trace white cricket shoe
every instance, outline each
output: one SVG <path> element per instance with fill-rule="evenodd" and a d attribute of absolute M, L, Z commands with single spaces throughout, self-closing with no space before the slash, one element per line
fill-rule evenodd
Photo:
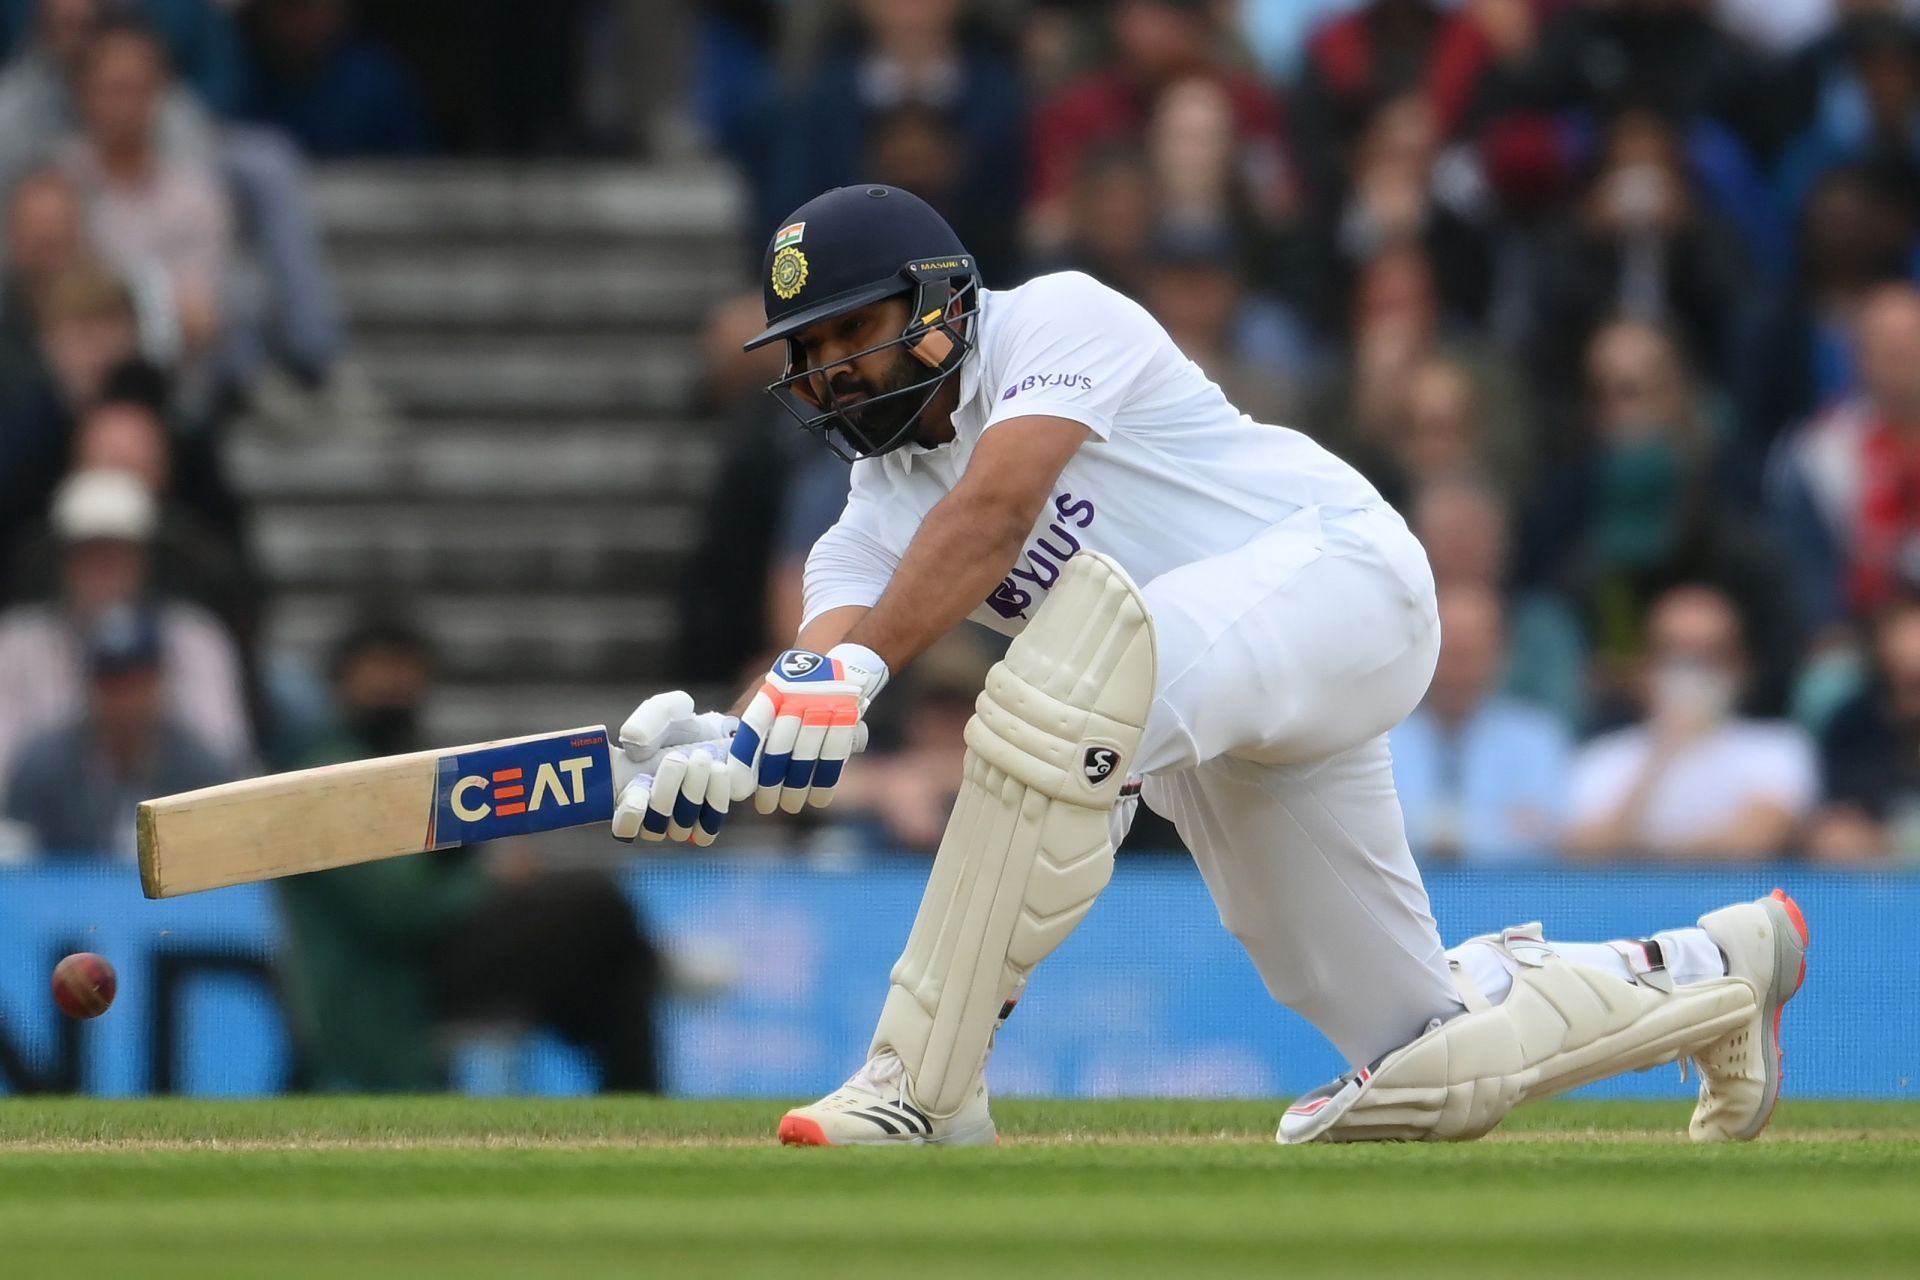
<path fill-rule="evenodd" d="M 984 1076 L 978 1080 L 969 1098 L 952 1117 L 933 1118 L 912 1100 L 911 1085 L 901 1060 L 892 1050 L 883 1050 L 861 1067 L 840 1089 L 813 1104 L 787 1112 L 777 1131 L 782 1144 L 822 1146 L 867 1145 L 990 1145 L 997 1142 L 997 1132 L 990 1115 Z"/>
<path fill-rule="evenodd" d="M 1689 1126 L 1691 1139 L 1702 1143 L 1752 1140 L 1766 1127 L 1778 1100 L 1781 1076 L 1780 1021 L 1784 1006 L 1804 982 L 1810 934 L 1802 911 L 1784 891 L 1777 889 L 1768 897 L 1715 910 L 1697 922 L 1726 956 L 1729 974 L 1750 983 L 1756 994 L 1756 1012 L 1745 1024 L 1691 1056 L 1701 1073 L 1698 1101 Z"/>

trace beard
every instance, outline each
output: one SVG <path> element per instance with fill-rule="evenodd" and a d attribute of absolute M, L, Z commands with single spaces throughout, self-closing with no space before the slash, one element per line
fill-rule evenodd
<path fill-rule="evenodd" d="M 837 377 L 832 384 L 842 434 L 861 455 L 871 455 L 897 443 L 898 435 L 925 407 L 928 397 L 911 394 L 914 388 L 923 386 L 939 376 L 939 371 L 915 360 L 902 351 L 896 354 L 894 363 L 877 382 L 861 379 L 850 373 Z M 858 397 L 856 404 L 843 404 L 848 396 Z"/>

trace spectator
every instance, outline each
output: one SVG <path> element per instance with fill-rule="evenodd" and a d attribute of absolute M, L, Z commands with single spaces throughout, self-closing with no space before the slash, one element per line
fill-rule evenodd
<path fill-rule="evenodd" d="M 1495 487 L 1467 472 L 1456 472 L 1423 482 L 1408 508 L 1413 529 L 1427 551 L 1440 594 L 1491 592 L 1504 600 L 1504 675 L 1499 689 L 1505 697 L 1548 709 L 1566 726 L 1577 728 L 1586 723 L 1585 646 L 1580 626 L 1564 602 L 1552 593 L 1511 584 L 1511 511 Z"/>
<path fill-rule="evenodd" d="M 1214 23 L 1199 0 L 1121 0 L 1110 9 L 1109 25 L 1114 53 L 1109 64 L 1060 90 L 1036 111 L 1031 134 L 1028 231 L 1031 242 L 1044 251 L 1057 248 L 1073 231 L 1071 194 L 1077 177 L 1085 172 L 1088 154 L 1111 144 L 1143 145 L 1159 96 L 1168 86 L 1200 76 L 1220 84 L 1231 104 L 1237 157 L 1253 208 L 1266 223 L 1283 223 L 1296 203 L 1296 181 L 1276 105 L 1260 82 L 1224 64 L 1213 52 Z"/>
<path fill-rule="evenodd" d="M 1247 296 L 1236 266 L 1235 245 L 1225 232 L 1169 229 L 1158 237 L 1144 285 L 1144 303 L 1166 329 L 1178 347 L 1220 387 L 1235 406 L 1261 423 L 1286 424 L 1294 420 L 1298 389 L 1307 376 L 1310 360 L 1309 338 L 1289 314 L 1275 304 Z"/>
<path fill-rule="evenodd" d="M 1066 270 L 1080 270 L 1138 301 L 1145 296 L 1157 211 L 1152 175 L 1143 153 L 1121 143 L 1089 152 L 1074 179 L 1066 205 L 1061 239 L 1038 250 L 1034 265 L 1039 273 Z"/>
<path fill-rule="evenodd" d="M 134 15 L 153 29 L 169 51 L 169 57 L 197 98 L 225 117 L 235 110 L 245 75 L 244 58 L 232 16 L 243 6 L 226 0 L 92 0 L 91 10 Z M 0 28 L 20 29 L 31 25 L 44 0 L 0 0 Z"/>
<path fill-rule="evenodd" d="M 1492 242 L 1482 222 L 1487 214 L 1479 183 L 1453 174 L 1443 183 L 1437 170 L 1440 140 L 1430 105 L 1411 93 L 1382 104 L 1356 139 L 1349 178 L 1328 205 L 1327 245 L 1319 257 L 1327 264 L 1364 264 L 1383 249 L 1401 242 L 1417 242 L 1426 249 L 1448 311 L 1476 321 L 1485 315 L 1490 299 L 1494 259 Z"/>
<path fill-rule="evenodd" d="M 1799 209 L 1822 173 L 1845 164 L 1865 164 L 1895 176 L 1908 202 L 1920 197 L 1920 39 L 1906 20 L 1890 15 L 1868 15 L 1848 24 L 1845 39 L 1847 79 L 1833 88 L 1834 95 L 1847 105 L 1822 111 L 1811 126 L 1791 144 L 1779 162 L 1779 200 L 1782 208 Z"/>
<path fill-rule="evenodd" d="M 136 358 L 140 344 L 139 318 L 131 292 L 121 280 L 93 266 L 83 266 L 64 273 L 51 280 L 37 299 L 35 320 L 39 346 L 61 406 L 69 418 L 100 398 L 114 373 Z"/>
<path fill-rule="evenodd" d="M 409 155 L 427 150 L 430 130 L 408 73 L 388 50 L 356 31 L 350 0 L 264 0 L 251 6 L 245 16 L 255 68 L 241 111 L 246 118 L 284 130 L 310 155 L 320 158 Z"/>
<path fill-rule="evenodd" d="M 1291 98 L 1294 129 L 1317 193 L 1324 199 L 1335 199 L 1356 176 L 1340 164 L 1379 103 L 1411 94 L 1439 138 L 1451 137 L 1465 122 L 1482 77 L 1497 53 L 1473 6 L 1451 11 L 1434 0 L 1370 0 L 1355 12 L 1332 18 L 1312 33 L 1301 75 Z"/>
<path fill-rule="evenodd" d="M 1508 397 L 1504 400 L 1495 389 L 1485 387 L 1475 367 L 1458 358 L 1439 354 L 1420 361 L 1409 374 L 1401 427 L 1393 446 L 1394 462 L 1407 492 L 1416 490 L 1431 482 L 1480 472 L 1499 483 L 1503 493 L 1511 497 L 1524 489 L 1528 476 L 1527 444 Z"/>
<path fill-rule="evenodd" d="M 25 826 L 43 853 L 104 855 L 131 860 L 135 852 L 135 814 L 141 800 L 218 784 L 236 777 L 236 763 L 214 751 L 168 711 L 159 620 L 141 607 L 116 606 L 94 619 L 85 642 L 87 679 L 83 713 L 28 739 L 12 765 L 4 816 Z"/>
<path fill-rule="evenodd" d="M 1418 452 L 1404 455 L 1417 383 L 1440 360 L 1456 370 L 1475 388 L 1487 421 L 1471 428 L 1477 443 L 1485 445 L 1475 469 L 1506 468 L 1517 451 L 1511 416 L 1501 407 L 1513 400 L 1511 375 L 1499 353 L 1451 328 L 1444 315 L 1429 257 L 1416 243 L 1402 242 L 1379 253 L 1362 270 L 1353 292 L 1348 340 L 1344 351 L 1317 379 L 1307 420 L 1314 435 L 1365 472 L 1391 502 L 1405 502 L 1415 478 L 1408 465 L 1431 459 Z M 1463 424 L 1435 423 L 1439 387 L 1430 379 L 1422 389 L 1423 431 L 1438 426 L 1437 436 Z M 1419 448 L 1442 442 L 1426 439 Z"/>
<path fill-rule="evenodd" d="M 875 116 L 868 134 L 868 157 L 863 171 L 869 180 L 909 190 L 923 197 L 961 231 L 963 241 L 995 283 L 1009 283 L 1016 278 L 1020 257 L 1016 217 L 992 206 L 990 198 L 976 203 L 977 188 L 967 186 L 969 154 L 955 113 L 927 106 L 903 105 Z"/>
<path fill-rule="evenodd" d="M 1003 278 L 1014 272 L 1025 143 L 1024 93 L 1013 57 L 983 25 L 966 22 L 964 0 L 856 0 L 855 21 L 823 43 L 826 52 L 776 112 L 784 142 L 777 150 L 772 191 L 761 201 L 767 225 L 825 188 L 875 179 L 870 160 L 884 156 L 879 144 L 902 125 L 896 113 L 916 107 L 921 126 L 934 122 L 945 135 L 953 185 L 941 193 L 902 183 L 949 215 L 958 234 L 987 271 Z"/>
<path fill-rule="evenodd" d="M 1833 0 L 1715 0 L 1714 9 L 1720 23 L 1727 30 L 1748 40 L 1765 53 L 1777 57 L 1789 54 L 1819 37 L 1833 18 Z M 1850 0 L 1839 0 L 1844 7 Z"/>
<path fill-rule="evenodd" d="M 108 397 L 82 415 L 74 435 L 72 458 L 75 471 L 106 470 L 134 476 L 154 504 L 157 515 L 151 553 L 155 589 L 163 596 L 201 605 L 224 623 L 243 654 L 251 651 L 261 594 L 239 554 L 205 517 L 172 496 L 174 458 L 168 430 L 155 407 L 134 399 Z M 56 594 L 57 539 L 50 530 L 26 542 L 17 556 L 8 596 L 15 600 Z"/>
<path fill-rule="evenodd" d="M 1246 0 L 1237 6 L 1238 33 L 1268 79 L 1283 86 L 1292 86 L 1298 77 L 1311 40 L 1327 20 L 1363 7 L 1368 0 Z"/>
<path fill-rule="evenodd" d="M 1276 178 L 1258 168 L 1259 152 L 1249 152 L 1241 145 L 1231 93 L 1216 77 L 1191 74 L 1164 85 L 1154 102 L 1145 137 L 1146 153 L 1153 180 L 1157 220 L 1181 233 L 1226 235 L 1247 249 L 1242 256 L 1247 274 L 1263 282 L 1273 274 L 1275 259 L 1289 248 L 1291 226 L 1273 200 Z"/>
<path fill-rule="evenodd" d="M 1554 846 L 1565 818 L 1565 788 L 1574 749 L 1567 729 L 1548 712 L 1497 692 L 1504 659 L 1503 611 L 1498 594 L 1487 587 L 1462 585 L 1441 592 L 1438 606 L 1443 638 L 1433 682 L 1421 706 L 1390 734 L 1395 779 L 1411 845 L 1420 859 L 1489 862 L 1544 857 Z"/>
<path fill-rule="evenodd" d="M 1916 227 L 1912 211 L 1880 172 L 1852 166 L 1834 169 L 1818 179 L 1801 214 L 1798 261 L 1792 281 L 1765 292 L 1740 325 L 1742 350 L 1732 386 L 1738 402 L 1743 448 L 1760 460 L 1782 432 L 1821 408 L 1842 400 L 1855 391 L 1854 332 L 1863 304 L 1879 285 L 1907 278 Z"/>
<path fill-rule="evenodd" d="M 36 5 L 32 42 L 0 72 L 0 196 L 4 196 L 22 176 L 52 159 L 56 148 L 81 128 L 76 89 L 80 69 L 102 20 L 105 0 L 18 0 Z M 161 148 L 168 156 L 183 162 L 207 160 L 217 149 L 213 123 L 194 94 L 176 83 L 164 87 L 157 113 Z"/>
<path fill-rule="evenodd" d="M 1443 314 L 1429 259 L 1418 247 L 1403 242 L 1375 256 L 1357 278 L 1350 303 L 1351 316 L 1344 365 L 1333 370 L 1318 389 L 1311 417 L 1317 436 L 1369 473 L 1370 477 L 1391 487 L 1391 478 L 1382 474 L 1391 461 L 1391 442 L 1405 418 L 1412 373 L 1423 360 L 1440 352 L 1443 340 Z"/>
<path fill-rule="evenodd" d="M 261 368 L 270 336 L 289 371 L 308 385 L 318 385 L 328 373 L 340 347 L 338 321 L 315 226 L 304 194 L 302 168 L 290 145 L 271 129 L 229 126 L 217 132 L 199 99 L 177 81 L 168 81 L 160 92 L 153 148 L 161 168 L 204 174 L 216 163 L 231 183 L 262 269 L 271 286 L 267 314 L 228 316 L 234 347 L 224 358 L 230 374 L 245 379 Z M 34 46 L 0 74 L 0 196 L 19 177 L 50 160 L 84 128 L 77 84 L 98 35 L 117 36 L 135 28 L 101 24 L 104 0 L 37 0 L 39 20 Z M 182 343 L 178 305 L 162 271 L 134 271 L 126 261 L 115 266 L 135 281 L 142 314 L 143 346 L 149 358 L 170 366 L 179 356 Z M 181 19 L 183 35 L 192 25 L 186 10 L 205 7 L 197 0 L 148 0 L 148 6 L 172 35 L 174 18 Z M 208 390 L 189 383 L 189 393 Z"/>
<path fill-rule="evenodd" d="M 1857 330 L 1858 394 L 1831 409 L 1783 441 L 1771 479 L 1774 511 L 1793 557 L 1801 603 L 1815 627 L 1832 628 L 1852 614 L 1867 614 L 1889 602 L 1904 559 L 1920 550 L 1920 368 L 1920 290 L 1901 283 L 1878 288 L 1861 307 Z"/>
<path fill-rule="evenodd" d="M 1748 688 L 1756 706 L 1772 713 L 1783 705 L 1803 634 L 1787 559 L 1764 530 L 1738 512 L 1716 485 L 1719 443 L 1676 339 L 1663 329 L 1635 320 L 1616 320 L 1595 334 L 1587 353 L 1591 444 L 1544 487 L 1529 520 L 1520 581 L 1555 590 L 1573 606 L 1595 660 L 1590 694 L 1597 723 L 1611 724 L 1628 711 L 1647 642 L 1643 623 L 1652 601 L 1682 583 L 1710 583 L 1737 603 L 1745 634 L 1752 637 Z"/>
<path fill-rule="evenodd" d="M 1648 652 L 1637 681 L 1645 716 L 1640 723 L 1596 739 L 1579 752 L 1572 778 L 1570 851 L 1581 856 L 1633 855 L 1662 859 L 1759 859 L 1782 852 L 1817 800 L 1818 776 L 1813 749 L 1800 730 L 1789 723 L 1742 719 L 1735 712 L 1748 668 L 1738 612 L 1727 595 L 1707 586 L 1681 586 L 1661 595 L 1650 616 Z"/>
<path fill-rule="evenodd" d="M 1837 710 L 1821 734 L 1820 746 L 1826 802 L 1810 830 L 1809 847 L 1814 856 L 1835 860 L 1920 859 L 1920 603 L 1909 597 L 1893 603 L 1874 625 L 1874 682 Z"/>
<path fill-rule="evenodd" d="M 1857 29 L 1890 18 L 1920 18 L 1920 5 L 1913 0 L 1795 0 L 1786 10 L 1811 4 L 1822 10 L 1823 25 L 1812 39 L 1802 42 L 1776 69 L 1763 88 L 1775 111 L 1773 137 L 1782 146 L 1811 126 L 1859 119 L 1861 105 L 1853 65 Z M 1760 8 L 1774 7 L 1779 0 L 1736 0 Z"/>
<path fill-rule="evenodd" d="M 71 182 L 55 170 L 43 170 L 27 175 L 14 187 L 7 205 L 4 285 L 0 283 L 0 323 L 12 334 L 31 333 L 33 301 L 52 280 L 83 265 L 86 252 L 79 197 Z"/>
<path fill-rule="evenodd" d="M 1679 138 L 1666 118 L 1639 108 L 1617 114 L 1608 129 L 1602 154 L 1570 221 L 1559 230 L 1535 283 L 1535 326 L 1530 359 L 1547 409 L 1565 409 L 1554 398 L 1560 388 L 1577 386 L 1582 353 L 1591 334 L 1610 316 L 1619 314 L 1676 327 L 1711 375 L 1724 372 L 1730 320 L 1746 282 L 1739 234 L 1703 203 L 1687 164 Z"/>
<path fill-rule="evenodd" d="M 290 1013 L 310 1084 L 320 1091 L 378 1092 L 439 1090 L 448 1082 L 432 1036 L 435 1021 L 513 1018 L 549 1028 L 594 1055 L 604 1091 L 658 1092 L 662 1085 L 654 1019 L 661 981 L 661 958 L 636 925 L 632 907 L 611 879 L 597 871 L 548 871 L 522 865 L 490 874 L 471 848 L 377 861 L 275 882 L 286 931 Z M 360 626 L 341 639 L 331 665 L 340 736 L 307 763 L 314 764 L 420 749 L 416 731 L 431 684 L 431 659 L 424 641 L 405 628 L 385 623 Z"/>
<path fill-rule="evenodd" d="M 60 595 L 53 603 L 19 605 L 0 614 L 0 777 L 5 775 L 27 737 L 74 720 L 85 703 L 84 640 L 99 619 L 114 608 L 152 606 L 159 635 L 162 685 L 167 713 L 219 758 L 240 762 L 249 756 L 249 733 L 241 665 L 232 641 L 218 621 L 198 607 L 178 600 L 154 599 L 150 550 L 158 519 L 153 500 L 133 476 L 112 470 L 75 473 L 62 483 L 53 504 L 53 529 L 59 540 Z"/>
<path fill-rule="evenodd" d="M 55 175 L 43 173 L 19 185 L 6 208 L 4 272 L 0 274 L 0 558 L 9 555 L 15 534 L 41 516 L 64 463 L 66 440 L 57 395 L 42 357 L 35 308 L 53 280 L 72 269 L 79 255 L 79 216 L 71 186 Z"/>
<path fill-rule="evenodd" d="M 706 402 L 722 431 L 721 458 L 680 587 L 675 669 L 686 682 L 736 685 L 761 668 L 791 640 L 800 613 L 799 569 L 810 543 L 789 555 L 778 554 L 788 492 L 797 469 L 823 459 L 838 468 L 843 501 L 847 467 L 805 435 L 763 389 L 780 374 L 784 353 L 778 343 L 746 353 L 740 347 L 766 323 L 758 290 L 724 301 L 709 318 L 704 336 Z M 829 522 L 842 504 L 833 504 Z"/>
<path fill-rule="evenodd" d="M 1773 116 L 1756 52 L 1716 24 L 1707 0 L 1579 0 L 1563 6 L 1540 31 L 1538 44 L 1519 60 L 1494 68 L 1487 86 L 1493 110 L 1521 106 L 1558 111 L 1616 107 L 1636 96 L 1670 120 L 1711 117 L 1757 148 L 1767 145 Z"/>
<path fill-rule="evenodd" d="M 66 148 L 62 162 L 81 193 L 93 241 L 105 255 L 135 279 L 156 278 L 166 288 L 182 361 L 192 365 L 210 350 L 221 328 L 233 238 L 232 216 L 225 188 L 212 159 L 173 156 L 161 146 L 156 117 L 168 77 L 164 51 L 153 36 L 135 27 L 109 25 L 91 40 L 78 68 L 77 89 L 85 134 Z"/>

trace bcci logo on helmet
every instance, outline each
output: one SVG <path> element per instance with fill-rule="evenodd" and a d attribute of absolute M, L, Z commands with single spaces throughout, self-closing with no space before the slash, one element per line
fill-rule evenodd
<path fill-rule="evenodd" d="M 808 279 L 808 261 L 803 251 L 790 245 L 776 252 L 771 269 L 771 284 L 774 292 L 781 300 L 791 300 L 802 290 Z"/>

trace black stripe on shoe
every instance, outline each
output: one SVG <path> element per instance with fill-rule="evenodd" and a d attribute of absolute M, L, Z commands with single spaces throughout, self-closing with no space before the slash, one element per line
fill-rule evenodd
<path fill-rule="evenodd" d="M 876 1125 L 891 1136 L 901 1136 L 902 1130 L 892 1121 L 901 1117 L 890 1119 L 885 1115 L 876 1113 L 877 1108 L 870 1108 L 865 1110 L 848 1112 L 849 1115 L 868 1120 Z"/>
<path fill-rule="evenodd" d="M 926 1136 L 931 1135 L 931 1126 L 924 1114 L 914 1110 L 904 1103 L 875 1104 L 867 1109 L 869 1113 L 888 1116 L 897 1120 L 910 1131 Z M 912 1116 L 906 1113 L 913 1110 Z"/>
<path fill-rule="evenodd" d="M 924 1133 L 930 1136 L 932 1131 L 931 1119 L 927 1114 L 912 1104 L 902 1099 L 894 1105 L 899 1109 L 905 1111 L 918 1121 Z"/>

